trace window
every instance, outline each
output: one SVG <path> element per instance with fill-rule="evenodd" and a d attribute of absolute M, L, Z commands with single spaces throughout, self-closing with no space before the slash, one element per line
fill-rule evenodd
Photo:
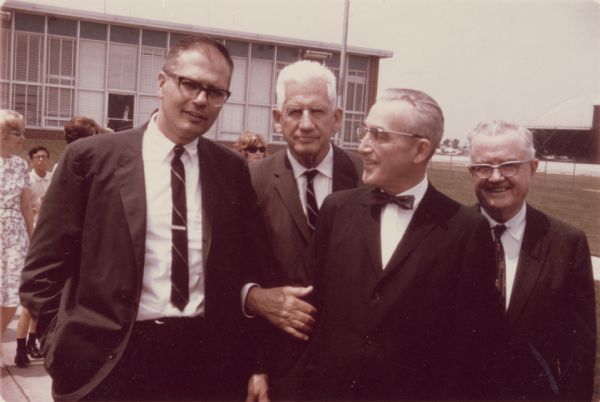
<path fill-rule="evenodd" d="M 110 93 L 108 97 L 108 126 L 116 132 L 131 128 L 133 127 L 134 115 L 134 95 L 126 95 Z"/>
<path fill-rule="evenodd" d="M 10 43 L 11 35 L 10 30 L 6 29 L 0 29 L 0 79 L 8 80 L 10 75 L 10 49 L 11 51 Z"/>
<path fill-rule="evenodd" d="M 15 32 L 15 51 L 13 75 L 15 80 L 27 82 L 41 82 L 41 67 L 42 55 L 42 35 L 22 32 Z"/>
<path fill-rule="evenodd" d="M 72 39 L 57 37 L 48 37 L 47 56 L 47 67 L 46 82 L 50 84 L 68 85 L 73 87 L 74 83 L 75 46 L 75 41 Z"/>
<path fill-rule="evenodd" d="M 138 46 L 124 45 L 111 43 L 109 52 L 108 85 L 109 88 L 113 89 L 136 90 L 136 79 Z"/>
<path fill-rule="evenodd" d="M 40 125 L 41 94 L 41 86 L 31 85 L 15 84 L 13 90 L 13 100 L 14 110 L 20 113 L 24 116 L 27 125 L 38 126 Z"/>
<path fill-rule="evenodd" d="M 77 110 L 76 114 L 92 118 L 102 126 L 105 126 L 104 111 L 104 92 L 88 91 L 83 91 L 79 90 L 77 94 Z"/>
<path fill-rule="evenodd" d="M 149 47 L 143 47 L 141 53 L 140 92 L 154 95 L 157 93 L 158 83 L 158 75 L 161 70 L 165 60 L 166 54 L 166 49 L 162 49 Z"/>
<path fill-rule="evenodd" d="M 56 127 L 63 127 L 66 122 L 73 116 L 73 90 L 64 88 L 46 87 L 45 112 L 45 120 L 44 122 L 45 126 Z"/>
<path fill-rule="evenodd" d="M 94 89 L 105 90 L 105 84 L 106 50 L 107 46 L 106 42 L 101 42 L 81 39 L 79 43 L 79 58 L 78 81 L 78 87 L 85 89 Z"/>

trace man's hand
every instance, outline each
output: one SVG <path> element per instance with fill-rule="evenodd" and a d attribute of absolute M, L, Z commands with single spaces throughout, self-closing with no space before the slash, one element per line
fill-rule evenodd
<path fill-rule="evenodd" d="M 300 299 L 310 294 L 313 290 L 313 286 L 303 287 L 293 287 L 287 286 L 268 289 L 253 287 L 248 293 L 245 306 L 247 310 L 258 316 L 265 318 L 277 327 L 289 334 L 301 340 L 309 340 L 308 334 L 312 331 L 315 321 L 314 316 L 316 309 L 309 303 Z"/>
<path fill-rule="evenodd" d="M 268 396 L 268 378 L 267 374 L 255 374 L 250 377 L 248 384 L 247 391 L 247 397 L 246 402 L 269 402 L 270 400 Z"/>

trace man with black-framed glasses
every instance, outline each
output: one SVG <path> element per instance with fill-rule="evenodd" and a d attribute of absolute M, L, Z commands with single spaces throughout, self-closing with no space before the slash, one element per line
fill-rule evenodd
<path fill-rule="evenodd" d="M 563 400 L 567 401 L 590 400 L 593 392 L 596 349 L 596 328 L 594 290 L 590 253 L 586 237 L 581 230 L 553 218 L 528 204 L 526 198 L 538 165 L 531 132 L 523 126 L 501 121 L 487 121 L 480 124 L 469 134 L 470 166 L 480 210 L 489 223 L 494 238 L 497 266 L 496 287 L 505 311 L 504 328 L 506 339 L 504 345 L 499 334 L 497 351 L 500 358 L 496 372 L 489 376 L 497 382 L 493 397 L 504 400 Z"/>
<path fill-rule="evenodd" d="M 435 189 L 427 179 L 427 165 L 442 137 L 444 121 L 442 110 L 435 100 L 423 92 L 409 89 L 387 89 L 371 108 L 362 126 L 356 130 L 361 141 L 358 150 L 363 159 L 363 182 L 369 186 L 332 193 L 323 203 L 311 249 L 310 268 L 315 276 L 316 307 L 319 316 L 298 377 L 305 400 L 352 400 L 375 401 L 418 400 L 463 400 L 484 395 L 482 375 L 494 330 L 498 326 L 501 310 L 494 293 L 494 264 L 492 244 L 487 223 L 477 212 L 450 199 Z"/>
<path fill-rule="evenodd" d="M 159 109 L 145 126 L 112 135 L 87 137 L 69 145 L 55 170 L 30 248 L 20 290 L 23 303 L 37 320 L 46 367 L 53 380 L 53 397 L 58 400 L 244 400 L 255 347 L 248 335 L 250 320 L 243 316 L 240 300 L 243 285 L 254 279 L 252 275 L 269 258 L 261 219 L 246 163 L 233 152 L 202 137 L 214 123 L 228 97 L 234 63 L 224 45 L 207 37 L 187 37 L 172 47 L 158 76 Z"/>

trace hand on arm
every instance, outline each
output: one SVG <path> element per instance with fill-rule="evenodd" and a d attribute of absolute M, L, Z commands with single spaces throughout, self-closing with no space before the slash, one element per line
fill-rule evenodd
<path fill-rule="evenodd" d="M 255 374 L 250 377 L 248 384 L 247 391 L 247 397 L 246 402 L 269 402 L 268 389 L 268 378 L 267 374 Z"/>
<path fill-rule="evenodd" d="M 315 321 L 314 316 L 316 309 L 309 303 L 301 299 L 310 294 L 313 290 L 313 286 L 303 287 L 295 287 L 288 286 L 268 289 L 253 287 L 248 293 L 245 304 L 246 309 L 253 314 L 263 317 L 282 330 L 300 340 L 309 340 L 308 334 L 312 331 Z"/>

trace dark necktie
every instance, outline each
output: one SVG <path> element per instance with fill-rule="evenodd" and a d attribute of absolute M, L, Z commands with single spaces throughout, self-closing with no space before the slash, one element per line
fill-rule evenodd
<path fill-rule="evenodd" d="M 374 205 L 384 205 L 388 203 L 393 203 L 399 206 L 400 208 L 409 210 L 413 208 L 414 200 L 414 195 L 409 195 L 395 196 L 388 194 L 388 193 L 376 188 L 377 189 L 373 189 L 371 198 L 370 203 Z"/>
<path fill-rule="evenodd" d="M 311 169 L 304 172 L 307 180 L 306 191 L 306 208 L 307 222 L 312 233 L 315 230 L 318 213 L 318 206 L 314 190 L 313 181 L 315 177 L 319 172 L 315 169 Z"/>
<path fill-rule="evenodd" d="M 506 306 L 506 268 L 504 252 L 503 246 L 501 241 L 501 237 L 504 232 L 507 229 L 505 225 L 501 224 L 493 227 L 496 260 L 497 274 L 496 283 L 496 287 L 500 293 L 502 302 L 504 307 Z"/>
<path fill-rule="evenodd" d="M 172 234 L 171 297 L 171 301 L 179 310 L 183 310 L 189 301 L 189 283 L 188 260 L 187 214 L 185 183 L 185 172 L 183 164 L 180 158 L 184 150 L 182 146 L 178 145 L 174 147 L 174 156 L 171 162 L 172 213 L 172 223 L 171 228 Z"/>

